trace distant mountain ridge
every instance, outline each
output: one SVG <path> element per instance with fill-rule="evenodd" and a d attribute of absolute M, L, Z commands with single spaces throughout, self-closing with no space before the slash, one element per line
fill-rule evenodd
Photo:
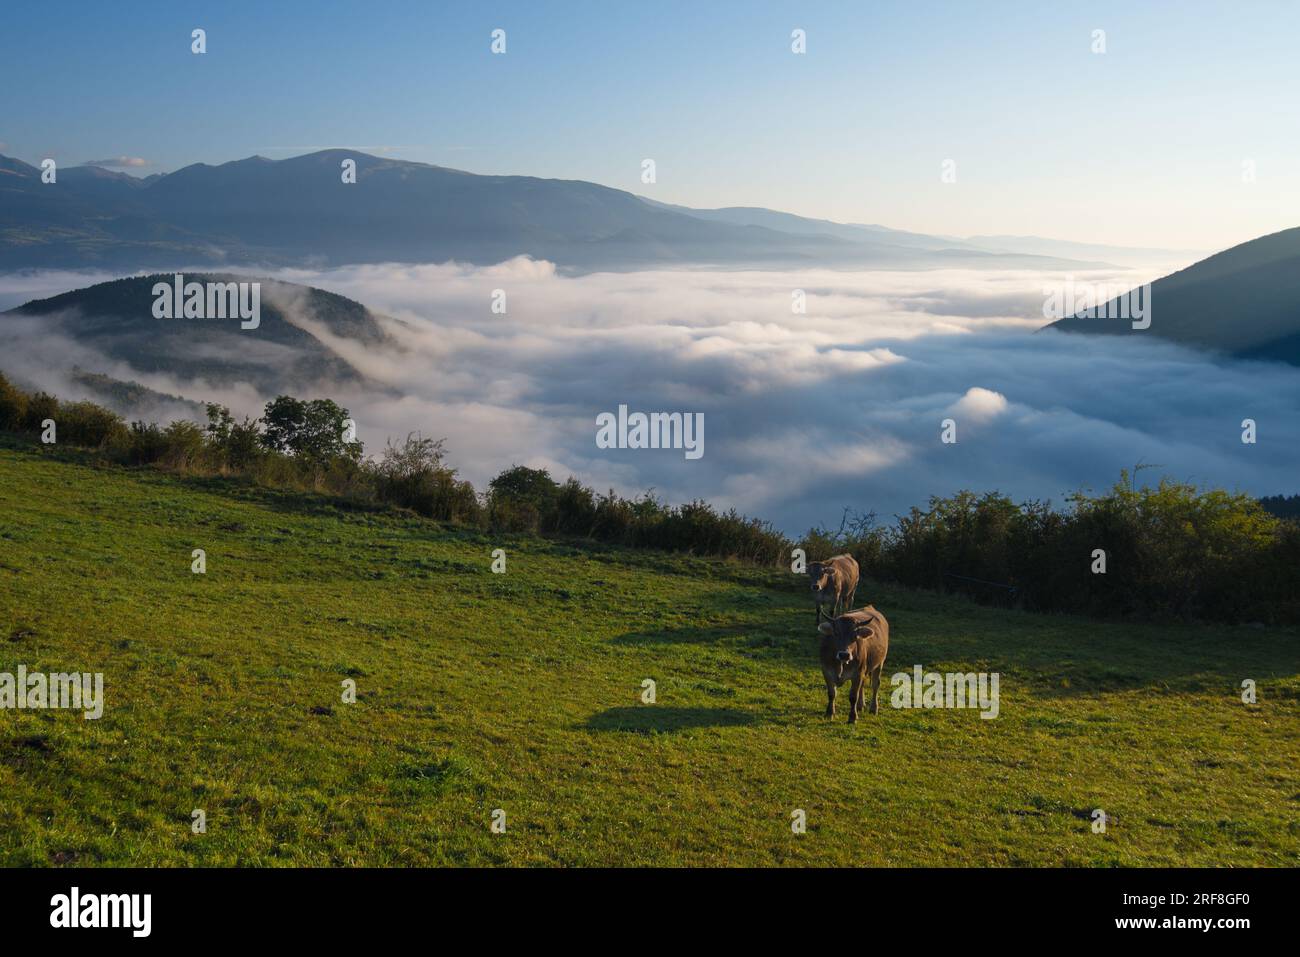
<path fill-rule="evenodd" d="M 460 261 L 487 265 L 525 254 L 577 270 L 680 264 L 926 268 L 941 266 L 1079 268 L 1098 263 L 979 248 L 977 244 L 873 227 L 826 223 L 768 210 L 691 210 L 650 201 L 628 192 L 581 181 L 473 174 L 448 168 L 333 149 L 275 161 L 257 156 L 213 166 L 202 163 L 143 179 L 89 165 L 59 169 L 55 184 L 41 183 L 40 169 L 0 155 L 0 269 L 94 267 L 124 271 L 178 267 L 327 266 L 351 263 Z M 342 183 L 342 163 L 356 162 L 356 183 Z"/>
<path fill-rule="evenodd" d="M 819 220 L 759 207 L 728 207 L 713 209 L 698 209 L 661 203 L 642 197 L 647 203 L 703 219 L 740 225 L 754 225 L 796 233 L 832 236 L 855 242 L 868 241 L 947 254 L 974 253 L 1011 254 L 1076 260 L 1074 266 L 1143 265 L 1153 262 L 1187 261 L 1205 254 L 1192 251 L 1137 247 L 1123 247 L 1030 236 L 972 236 L 963 238 L 918 233 L 874 225 Z"/>
<path fill-rule="evenodd" d="M 1268 359 L 1300 365 L 1300 228 L 1293 228 L 1237 245 L 1154 282 L 1150 288 L 1151 324 L 1147 330 L 1134 330 L 1130 321 L 1074 315 L 1054 322 L 1045 328 L 1074 334 L 1151 335 L 1199 348 L 1243 358 Z"/>

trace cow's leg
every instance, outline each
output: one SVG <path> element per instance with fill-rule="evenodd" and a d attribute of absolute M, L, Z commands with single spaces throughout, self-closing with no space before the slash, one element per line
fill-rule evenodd
<path fill-rule="evenodd" d="M 828 702 L 825 714 L 827 718 L 833 718 L 835 713 L 836 685 L 831 677 L 824 672 L 824 678 L 826 683 Z"/>
<path fill-rule="evenodd" d="M 878 714 L 878 697 L 879 687 L 883 663 L 871 672 L 872 700 L 869 713 L 874 714 Z"/>
<path fill-rule="evenodd" d="M 862 700 L 863 684 L 862 672 L 858 672 L 852 679 L 849 723 L 856 723 L 859 709 Z"/>

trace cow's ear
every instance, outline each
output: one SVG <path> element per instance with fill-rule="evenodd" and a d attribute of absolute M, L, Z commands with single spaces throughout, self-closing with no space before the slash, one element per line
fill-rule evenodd
<path fill-rule="evenodd" d="M 874 635 L 874 627 L 870 624 L 864 624 L 856 627 L 855 630 L 855 635 L 860 638 L 868 638 L 868 639 Z"/>
<path fill-rule="evenodd" d="M 833 623 L 829 621 L 823 621 L 818 624 L 818 630 L 821 635 L 826 636 L 831 636 L 833 629 Z"/>

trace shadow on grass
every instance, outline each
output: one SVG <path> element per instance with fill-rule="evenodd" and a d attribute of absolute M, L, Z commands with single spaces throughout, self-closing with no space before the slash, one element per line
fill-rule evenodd
<path fill-rule="evenodd" d="M 617 731 L 646 734 L 653 733 L 668 733 L 697 728 L 751 725 L 756 723 L 753 714 L 733 708 L 717 707 L 668 707 L 657 705 L 613 707 L 593 715 L 579 729 L 600 731 Z"/>

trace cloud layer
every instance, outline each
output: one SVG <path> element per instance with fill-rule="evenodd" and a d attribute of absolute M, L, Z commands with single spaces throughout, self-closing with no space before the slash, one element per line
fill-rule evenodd
<path fill-rule="evenodd" d="M 275 277 L 339 292 L 401 321 L 392 328 L 406 350 L 393 354 L 330 338 L 329 344 L 366 374 L 399 390 L 401 396 L 342 395 L 370 452 L 411 430 L 448 439 L 452 462 L 478 486 L 509 464 L 526 464 L 632 495 L 648 489 L 674 502 L 700 498 L 773 520 L 790 532 L 837 522 L 845 506 L 890 517 L 934 495 L 969 488 L 1058 501 L 1072 489 L 1105 487 L 1138 462 L 1160 466 L 1142 476 L 1166 475 L 1261 494 L 1296 492 L 1300 421 L 1300 371 L 1290 367 L 1217 360 L 1142 336 L 1081 338 L 1040 332 L 1045 288 L 1066 278 L 1033 272 L 764 272 L 685 270 L 565 276 L 548 263 L 520 259 L 492 267 L 367 265 L 323 272 L 281 271 Z M 597 449 L 596 416 L 619 408 L 705 414 L 704 456 L 688 461 L 681 450 Z M 253 414 L 261 398 L 242 388 L 193 396 L 220 399 Z M 1258 421 L 1258 444 L 1241 443 L 1241 421 Z M 956 421 L 957 442 L 941 442 L 943 419 Z M 183 391 L 179 382 L 136 377 L 167 392 Z M 1120 276 L 1096 274 L 1072 281 L 1114 282 Z M 791 310 L 803 290 L 806 312 Z M 318 332 L 310 315 L 295 320 Z"/>

